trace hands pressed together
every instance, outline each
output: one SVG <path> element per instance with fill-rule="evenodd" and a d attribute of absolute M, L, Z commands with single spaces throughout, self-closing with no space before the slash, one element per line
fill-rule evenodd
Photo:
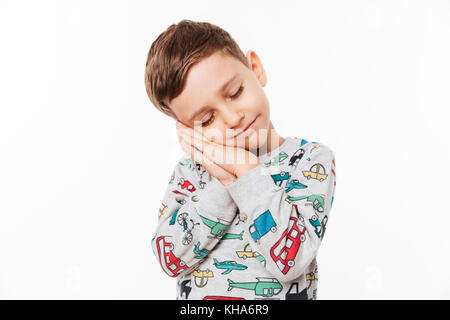
<path fill-rule="evenodd" d="M 188 127 L 177 121 L 177 128 L 180 144 L 183 150 L 191 156 L 191 158 L 198 162 L 213 176 L 217 179 L 225 186 L 236 179 L 246 174 L 246 173 L 260 164 L 258 157 L 252 153 L 242 148 L 220 144 L 210 140 L 198 131 Z"/>

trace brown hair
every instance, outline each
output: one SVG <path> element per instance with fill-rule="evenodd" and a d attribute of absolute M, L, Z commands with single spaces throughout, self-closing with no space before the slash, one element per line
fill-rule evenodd
<path fill-rule="evenodd" d="M 172 118 L 177 119 L 173 111 L 169 108 L 167 104 L 181 93 L 184 88 L 188 72 L 193 65 L 208 57 L 217 51 L 224 53 L 236 58 L 248 67 L 247 59 L 233 38 L 226 31 L 219 27 L 207 22 L 199 22 L 183 19 L 177 24 L 173 24 L 160 34 L 152 44 L 148 53 L 145 71 L 145 85 L 147 93 L 153 105 L 159 110 Z"/>

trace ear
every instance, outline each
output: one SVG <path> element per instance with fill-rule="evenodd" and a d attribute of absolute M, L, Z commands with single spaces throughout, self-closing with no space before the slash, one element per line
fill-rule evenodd
<path fill-rule="evenodd" d="M 261 87 L 264 87 L 267 83 L 267 77 L 261 61 L 257 54 L 253 51 L 249 50 L 246 55 L 247 60 L 248 64 L 260 83 Z"/>

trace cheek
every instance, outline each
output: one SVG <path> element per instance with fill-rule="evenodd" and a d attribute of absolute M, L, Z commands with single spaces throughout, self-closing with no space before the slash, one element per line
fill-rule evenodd
<path fill-rule="evenodd" d="M 212 142 L 219 143 L 224 139 L 221 131 L 217 129 L 213 129 L 206 131 L 204 134 L 205 137 Z"/>

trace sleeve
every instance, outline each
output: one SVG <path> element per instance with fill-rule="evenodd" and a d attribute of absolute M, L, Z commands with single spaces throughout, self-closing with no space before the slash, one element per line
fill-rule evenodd
<path fill-rule="evenodd" d="M 226 188 L 237 205 L 240 211 L 247 214 L 249 223 L 248 231 L 252 249 L 261 253 L 266 259 L 266 269 L 281 281 L 291 281 L 303 274 L 316 255 L 324 235 L 326 225 L 334 197 L 335 189 L 335 168 L 334 155 L 331 149 L 324 145 L 313 142 L 305 145 L 295 152 L 289 163 L 294 163 L 287 173 L 281 166 L 270 167 L 277 170 L 267 173 L 264 163 L 254 168 L 245 175 L 227 185 Z M 303 155 L 299 161 L 295 160 L 299 153 Z"/>
<path fill-rule="evenodd" d="M 183 157 L 174 168 L 171 178 L 167 185 L 159 211 L 159 220 L 151 241 L 151 247 L 162 269 L 171 277 L 176 277 L 194 270 L 199 263 L 206 257 L 226 233 L 238 210 L 236 205 L 221 182 L 211 175 L 197 162 L 189 158 Z"/>

